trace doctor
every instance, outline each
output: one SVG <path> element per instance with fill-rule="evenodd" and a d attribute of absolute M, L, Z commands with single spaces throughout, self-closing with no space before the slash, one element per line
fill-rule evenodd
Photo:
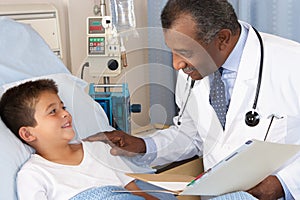
<path fill-rule="evenodd" d="M 295 144 L 300 144 L 300 45 L 295 42 L 264 33 L 256 33 L 255 29 L 246 23 L 238 21 L 231 5 L 225 0 L 169 0 L 162 12 L 161 18 L 166 44 L 172 51 L 174 68 L 179 71 L 176 90 L 176 102 L 180 109 L 179 115 L 174 118 L 174 125 L 167 129 L 159 131 L 152 137 L 142 139 L 128 135 L 120 131 L 100 133 L 87 139 L 91 141 L 100 140 L 111 143 L 111 154 L 120 155 L 132 156 L 136 154 L 142 154 L 135 157 L 138 162 L 159 165 L 189 158 L 195 155 L 203 156 L 205 170 L 211 167 L 246 141 L 253 138 L 273 142 Z M 296 159 L 276 173 L 268 177 L 248 192 L 259 199 L 277 199 L 283 197 L 287 199 L 300 199 L 300 159 Z M 226 118 L 224 127 L 220 121 L 216 112 L 211 104 L 210 92 L 215 72 L 219 73 L 220 67 L 222 71 L 222 80 L 225 86 Z"/>

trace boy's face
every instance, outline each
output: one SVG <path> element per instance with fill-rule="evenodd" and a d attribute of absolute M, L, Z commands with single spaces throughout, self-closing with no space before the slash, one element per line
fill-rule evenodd
<path fill-rule="evenodd" d="M 36 141 L 41 143 L 48 144 L 55 142 L 56 143 L 64 142 L 69 141 L 76 135 L 72 127 L 72 118 L 68 111 L 67 112 L 63 103 L 56 93 L 48 92 L 42 92 L 39 97 L 39 100 L 36 105 L 35 110 L 35 114 L 34 116 L 37 123 L 36 127 L 30 127 L 30 133 L 36 137 Z"/>

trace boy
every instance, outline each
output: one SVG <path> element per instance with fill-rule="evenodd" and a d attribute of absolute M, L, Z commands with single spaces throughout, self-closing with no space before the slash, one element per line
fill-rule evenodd
<path fill-rule="evenodd" d="M 0 114 L 3 121 L 10 130 L 23 142 L 34 148 L 36 152 L 31 157 L 23 166 L 18 173 L 17 182 L 18 196 L 20 200 L 38 199 L 41 200 L 45 199 L 66 200 L 90 188 L 112 185 L 122 186 L 129 190 L 140 190 L 134 182 L 132 178 L 127 177 L 124 173 L 128 169 L 120 157 L 117 161 L 119 168 L 113 167 L 113 163 L 105 163 L 98 158 L 97 154 L 104 154 L 100 150 L 104 144 L 100 143 L 70 143 L 74 137 L 75 133 L 72 127 L 72 117 L 66 109 L 63 103 L 58 96 L 58 89 L 54 81 L 49 79 L 44 79 L 40 80 L 27 82 L 15 87 L 8 89 L 2 97 L 0 103 Z M 148 194 L 141 192 L 134 193 L 147 199 L 158 199 Z M 98 153 L 91 154 L 91 149 Z M 131 195 L 134 200 L 137 196 Z"/>

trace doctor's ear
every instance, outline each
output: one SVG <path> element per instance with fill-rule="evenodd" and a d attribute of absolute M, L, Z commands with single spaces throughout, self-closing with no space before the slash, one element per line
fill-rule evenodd
<path fill-rule="evenodd" d="M 36 138 L 34 135 L 32 135 L 28 127 L 24 127 L 24 126 L 19 129 L 19 134 L 21 138 L 25 141 L 29 143 L 30 142 L 34 141 Z"/>
<path fill-rule="evenodd" d="M 227 29 L 224 29 L 220 30 L 217 34 L 215 38 L 215 42 L 216 42 L 219 48 L 219 50 L 223 50 L 227 48 L 227 47 L 231 45 L 230 44 L 232 37 L 233 36 L 231 30 Z"/>

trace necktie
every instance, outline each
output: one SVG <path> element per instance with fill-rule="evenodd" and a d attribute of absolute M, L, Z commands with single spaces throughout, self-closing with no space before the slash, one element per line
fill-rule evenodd
<path fill-rule="evenodd" d="M 210 92 L 210 103 L 214 109 L 221 124 L 224 130 L 225 125 L 227 108 L 226 103 L 225 91 L 225 87 L 223 82 L 221 79 L 223 69 L 221 66 L 213 75 L 213 79 L 211 83 Z"/>

